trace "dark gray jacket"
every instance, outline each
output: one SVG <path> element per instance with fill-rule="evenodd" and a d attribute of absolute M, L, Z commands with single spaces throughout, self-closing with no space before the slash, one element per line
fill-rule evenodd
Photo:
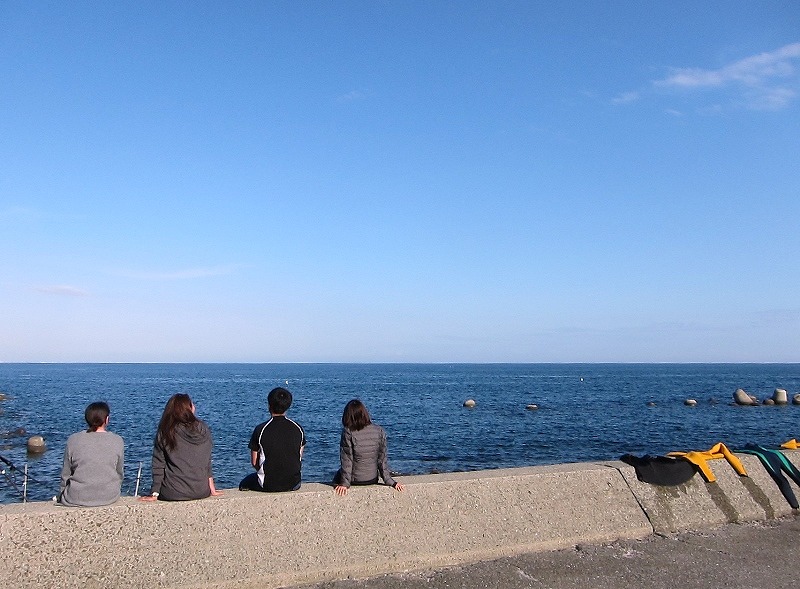
<path fill-rule="evenodd" d="M 209 478 L 213 477 L 211 465 L 212 439 L 210 430 L 205 422 L 199 420 L 191 427 L 181 424 L 176 427 L 176 446 L 169 450 L 157 434 L 154 444 L 152 463 L 152 473 L 153 479 L 151 493 L 159 492 L 159 499 L 173 501 L 200 499 L 210 496 Z"/>
<path fill-rule="evenodd" d="M 341 435 L 340 444 L 340 456 L 341 466 L 337 483 L 348 488 L 352 483 L 363 483 L 378 479 L 379 474 L 386 485 L 395 486 L 395 480 L 391 477 L 387 455 L 386 433 L 381 426 L 373 423 L 360 430 L 354 431 L 344 428 Z"/>

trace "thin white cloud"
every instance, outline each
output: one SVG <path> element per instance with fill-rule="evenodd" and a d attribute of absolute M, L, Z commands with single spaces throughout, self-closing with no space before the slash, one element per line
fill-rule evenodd
<path fill-rule="evenodd" d="M 69 285 L 47 285 L 43 286 L 35 287 L 35 290 L 42 293 L 60 296 L 79 297 L 84 297 L 89 295 L 88 291 Z"/>
<path fill-rule="evenodd" d="M 655 81 L 655 86 L 690 88 L 713 88 L 720 87 L 730 84 L 740 84 L 750 87 L 765 87 L 772 79 L 777 78 L 787 79 L 795 76 L 795 69 L 792 61 L 800 58 L 800 43 L 793 43 L 771 52 L 767 52 L 746 58 L 715 70 L 709 70 L 698 68 L 673 68 L 671 75 L 664 79 Z"/>
<path fill-rule="evenodd" d="M 0 210 L 0 220 L 5 220 L 7 219 L 12 220 L 26 218 L 31 218 L 37 216 L 38 212 L 34 209 L 20 206 L 12 206 Z"/>
<path fill-rule="evenodd" d="M 642 99 L 647 92 L 670 90 L 674 92 L 715 92 L 716 102 L 712 109 L 707 105 L 699 108 L 698 112 L 707 114 L 721 111 L 723 106 L 756 110 L 781 110 L 789 107 L 796 98 L 800 87 L 800 77 L 797 66 L 800 62 L 800 41 L 769 52 L 765 52 L 750 56 L 715 69 L 693 68 L 671 68 L 669 76 L 651 82 L 648 88 L 620 93 L 610 103 L 617 105 L 629 104 Z M 720 102 L 719 92 L 726 92 L 726 97 Z M 670 114 L 678 111 L 667 109 Z"/>
<path fill-rule="evenodd" d="M 751 313 L 751 316 L 754 323 L 758 325 L 775 326 L 779 328 L 785 328 L 795 325 L 800 322 L 800 310 L 796 309 L 769 309 Z"/>
<path fill-rule="evenodd" d="M 653 82 L 653 87 L 680 90 L 704 90 L 731 89 L 733 93 L 732 102 L 737 102 L 748 108 L 758 110 L 780 110 L 789 106 L 797 94 L 798 74 L 795 65 L 800 59 L 800 43 L 793 43 L 770 52 L 766 52 L 745 58 L 717 69 L 687 68 L 674 68 L 668 77 Z"/>
<path fill-rule="evenodd" d="M 349 92 L 344 94 L 337 97 L 337 101 L 343 103 L 364 100 L 368 97 L 368 92 L 361 90 L 353 90 Z"/>
<path fill-rule="evenodd" d="M 236 270 L 237 266 L 219 266 L 217 267 L 200 267 L 167 272 L 119 272 L 118 274 L 128 278 L 143 280 L 162 281 L 171 281 L 188 280 L 219 276 L 228 275 L 232 273 Z"/>
<path fill-rule="evenodd" d="M 612 100 L 612 104 L 626 104 L 634 102 L 640 99 L 641 95 L 639 91 L 628 91 L 620 94 Z"/>
<path fill-rule="evenodd" d="M 756 110 L 780 110 L 788 107 L 797 95 L 796 91 L 789 88 L 776 87 L 774 88 L 763 88 L 758 91 L 746 94 L 745 98 L 749 107 Z"/>

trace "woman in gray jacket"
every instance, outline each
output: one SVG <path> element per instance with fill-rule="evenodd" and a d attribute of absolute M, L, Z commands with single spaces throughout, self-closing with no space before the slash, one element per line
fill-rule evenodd
<path fill-rule="evenodd" d="M 335 491 L 337 495 L 346 495 L 351 485 L 364 485 L 377 484 L 379 475 L 384 483 L 399 491 L 403 491 L 403 485 L 392 478 L 388 464 L 386 434 L 382 427 L 372 422 L 365 406 L 359 399 L 352 399 L 345 407 L 342 418 L 343 429 L 340 441 L 340 458 L 341 466 L 334 479 Z"/>

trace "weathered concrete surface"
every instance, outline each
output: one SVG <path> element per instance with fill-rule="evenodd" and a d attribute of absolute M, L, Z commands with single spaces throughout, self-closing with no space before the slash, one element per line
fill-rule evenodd
<path fill-rule="evenodd" d="M 788 504 L 755 456 L 739 455 L 751 477 L 741 479 L 724 460 L 710 462 L 718 482 L 706 484 L 699 475 L 678 488 L 656 487 L 636 481 L 634 469 L 618 462 L 574 464 L 402 478 L 407 490 L 403 494 L 382 486 L 353 488 L 347 497 L 337 497 L 329 486 L 308 483 L 299 492 L 283 494 L 227 492 L 224 496 L 186 503 L 142 503 L 128 497 L 111 506 L 91 509 L 64 508 L 48 503 L 0 505 L 0 583 L 18 588 L 85 587 L 259 589 L 454 565 L 516 555 L 648 537 L 658 533 L 715 528 L 729 522 L 767 521 L 791 513 Z M 800 452 L 786 452 L 796 464 Z"/>
<path fill-rule="evenodd" d="M 556 551 L 532 553 L 473 564 L 388 575 L 360 580 L 348 580 L 304 586 L 304 589 L 466 589 L 500 588 L 505 589 L 609 589 L 634 588 L 661 589 L 707 589 L 720 587 L 750 589 L 796 589 L 798 580 L 797 563 L 800 556 L 797 540 L 800 535 L 800 520 L 788 519 L 727 525 L 717 529 L 683 533 L 666 537 L 654 535 L 642 540 L 626 540 L 604 545 L 586 545 Z"/>
<path fill-rule="evenodd" d="M 260 588 L 461 563 L 532 551 L 557 549 L 583 542 L 605 542 L 620 538 L 643 538 L 653 530 L 620 473 L 615 468 L 589 463 L 403 478 L 407 490 L 401 494 L 387 487 L 356 487 L 345 497 L 337 497 L 329 486 L 310 484 L 291 494 L 268 494 L 227 491 L 224 496 L 195 502 L 146 504 L 127 498 L 111 506 L 91 509 L 64 508 L 46 503 L 0 506 L 0 582 L 16 587 L 173 587 Z"/>
<path fill-rule="evenodd" d="M 699 473 L 683 485 L 672 487 L 660 487 L 637 481 L 634 468 L 621 463 L 608 463 L 619 468 L 657 533 L 667 533 L 710 528 L 730 523 L 768 520 L 791 515 L 792 511 L 788 503 L 756 456 L 744 454 L 736 454 L 747 471 L 748 477 L 740 477 L 725 459 L 712 460 L 708 463 L 717 479 L 714 483 L 706 483 Z M 796 466 L 800 458 L 800 451 L 787 450 L 783 452 Z M 797 487 L 793 486 L 796 494 L 800 497 Z"/>

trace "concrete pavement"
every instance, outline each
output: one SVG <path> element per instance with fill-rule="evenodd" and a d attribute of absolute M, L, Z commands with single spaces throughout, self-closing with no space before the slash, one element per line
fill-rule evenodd
<path fill-rule="evenodd" d="M 800 519 L 790 517 L 770 521 L 728 525 L 712 530 L 653 535 L 641 540 L 623 540 L 603 545 L 584 545 L 556 551 L 532 553 L 466 565 L 386 575 L 360 580 L 344 580 L 297 586 L 303 589 L 467 589 L 490 588 L 517 589 L 625 589 L 629 588 L 680 589 L 710 588 L 795 589 L 800 582 Z"/>

